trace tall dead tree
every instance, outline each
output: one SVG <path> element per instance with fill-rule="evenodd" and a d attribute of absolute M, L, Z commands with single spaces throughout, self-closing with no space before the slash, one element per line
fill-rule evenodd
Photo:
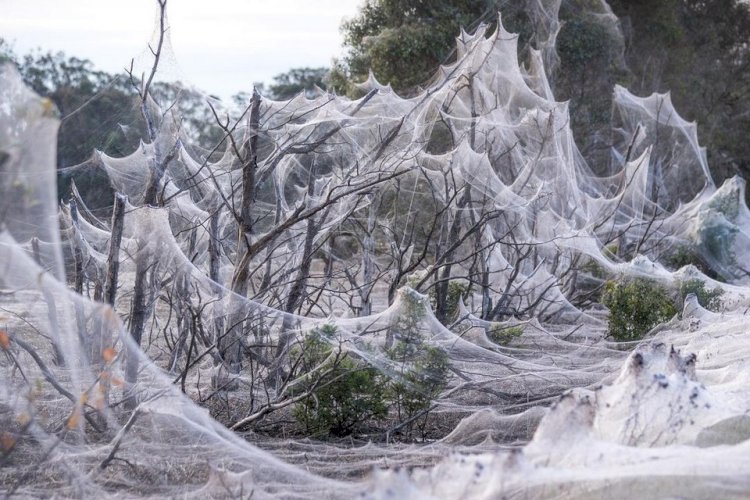
<path fill-rule="evenodd" d="M 132 84 L 138 90 L 142 115 L 145 121 L 149 141 L 154 147 L 154 155 L 149 160 L 149 179 L 146 186 L 143 202 L 146 206 L 156 205 L 158 192 L 167 164 L 172 160 L 161 156 L 157 135 L 157 126 L 149 108 L 150 88 L 157 71 L 167 31 L 166 20 L 166 12 L 167 0 L 157 0 L 160 11 L 159 20 L 160 26 L 156 49 L 150 47 L 153 57 L 153 64 L 147 80 L 139 87 L 131 69 L 130 74 Z M 140 251 L 136 258 L 136 273 L 130 318 L 130 334 L 136 347 L 140 347 L 147 313 L 146 299 L 147 295 L 146 285 L 150 267 L 148 252 Z M 130 409 L 134 408 L 137 403 L 133 387 L 136 382 L 139 368 L 138 354 L 136 350 L 132 350 L 128 353 L 126 368 L 126 381 L 129 393 L 125 406 Z M 173 154 L 177 154 L 175 148 Z"/>

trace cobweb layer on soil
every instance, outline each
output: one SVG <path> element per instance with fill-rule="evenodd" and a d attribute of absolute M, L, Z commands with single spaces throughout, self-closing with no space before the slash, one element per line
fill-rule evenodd
<path fill-rule="evenodd" d="M 747 310 L 750 300 L 745 269 L 750 221 L 741 178 L 714 186 L 694 125 L 679 117 L 666 94 L 640 98 L 616 87 L 611 176 L 596 176 L 580 154 L 570 130 L 568 104 L 555 101 L 544 65 L 553 64 L 559 2 L 531 2 L 546 24 L 526 64 L 519 63 L 517 39 L 499 24 L 492 34 L 485 26 L 457 38 L 457 61 L 442 68 L 423 93 L 405 100 L 371 77 L 357 101 L 330 94 L 274 102 L 255 95 L 239 118 L 228 111 L 224 147 L 208 152 L 193 142 L 176 107 L 148 97 L 142 109 L 151 120 L 148 140 L 120 159 L 101 153 L 64 173 L 84 177 L 89 170 L 105 171 L 124 208 L 120 248 L 113 253 L 115 222 L 93 214 L 79 193 L 58 209 L 54 163 L 56 121 L 52 104 L 27 90 L 13 67 L 0 68 L 0 266 L 0 372 L 1 492 L 30 496 L 350 497 L 360 493 L 375 498 L 494 498 L 505 495 L 581 497 L 649 495 L 740 497 L 750 489 Z M 444 353 L 450 378 L 435 402 L 433 416 L 452 425 L 440 437 L 421 444 L 390 443 L 398 428 L 373 444 L 348 446 L 241 434 L 275 411 L 289 408 L 310 379 L 294 365 L 305 339 L 326 329 L 332 352 L 346 353 L 392 379 L 408 381 L 419 365 L 393 355 L 395 344 L 408 341 Z M 671 291 L 694 279 L 718 293 L 711 313 L 689 294 L 683 312 L 632 351 L 606 338 L 606 311 L 592 299 L 607 278 L 621 276 L 654 278 Z M 689 265 L 673 271 L 666 258 L 686 247 L 697 253 L 721 282 Z M 449 281 L 467 285 L 451 307 L 444 300 Z M 109 281 L 113 261 L 119 264 L 118 288 Z M 397 465 L 424 466 L 410 473 Z M 149 185 L 158 190 L 149 204 Z"/>

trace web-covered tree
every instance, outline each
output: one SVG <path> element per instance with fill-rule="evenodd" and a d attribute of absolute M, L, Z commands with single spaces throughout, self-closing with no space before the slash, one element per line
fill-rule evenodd
<path fill-rule="evenodd" d="M 746 178 L 750 175 L 750 143 L 744 139 L 750 131 L 750 49 L 746 42 L 750 34 L 750 4 L 740 0 L 717 0 L 709 2 L 697 0 L 667 0 L 658 2 L 610 0 L 610 5 L 621 20 L 626 41 L 626 62 L 634 77 L 629 81 L 633 91 L 640 94 L 670 91 L 675 105 L 683 110 L 688 120 L 696 120 L 699 124 L 699 138 L 708 151 L 708 159 L 717 183 L 739 172 Z"/>
<path fill-rule="evenodd" d="M 461 28 L 470 32 L 481 23 L 494 24 L 500 11 L 504 26 L 519 37 L 520 56 L 525 56 L 531 48 L 542 50 L 545 54 L 549 76 L 559 98 L 571 100 L 573 126 L 577 137 L 583 139 L 583 153 L 598 160 L 598 167 L 607 156 L 602 151 L 609 146 L 606 135 L 610 117 L 612 87 L 623 78 L 622 40 L 614 17 L 604 1 L 541 1 L 473 0 L 454 2 L 442 0 L 431 2 L 395 0 L 368 0 L 357 17 L 344 23 L 342 27 L 348 52 L 332 73 L 332 86 L 339 91 L 347 87 L 346 78 L 357 82 L 366 79 L 370 70 L 380 82 L 389 84 L 397 91 L 406 95 L 412 94 L 431 79 L 440 64 L 450 63 L 455 59 L 454 38 Z M 557 23 L 558 11 L 562 22 Z"/>
<path fill-rule="evenodd" d="M 669 0 L 661 2 L 612 0 L 608 2 L 579 0 L 540 2 L 479 1 L 435 2 L 389 0 L 368 0 L 357 15 L 342 26 L 349 51 L 333 72 L 334 86 L 340 92 L 351 81 L 362 81 L 371 69 L 378 80 L 405 94 L 412 93 L 432 77 L 440 64 L 452 61 L 453 38 L 461 27 L 469 31 L 480 22 L 492 22 L 497 10 L 502 12 L 504 23 L 512 33 L 519 33 L 519 47 L 540 47 L 538 22 L 544 22 L 533 9 L 546 8 L 556 21 L 558 8 L 561 24 L 549 27 L 551 34 L 557 34 L 558 70 L 551 76 L 557 99 L 571 101 L 573 128 L 581 150 L 597 172 L 605 173 L 609 143 L 608 129 L 614 84 L 625 84 L 639 95 L 670 91 L 678 108 L 684 110 L 687 119 L 699 121 L 701 143 L 707 147 L 712 171 L 718 183 L 736 173 L 750 177 L 750 145 L 744 138 L 750 130 L 749 50 L 745 42 L 750 34 L 750 5 L 740 0 L 709 2 L 694 0 Z"/>
<path fill-rule="evenodd" d="M 390 84 L 396 90 L 408 93 L 418 86 L 426 83 L 440 65 L 448 60 L 453 53 L 454 39 L 461 27 L 471 30 L 483 21 L 494 21 L 500 2 L 496 0 L 462 0 L 457 2 L 412 0 L 367 0 L 357 16 L 343 24 L 342 29 L 349 52 L 344 59 L 350 76 L 355 80 L 362 80 L 371 69 L 379 81 Z"/>

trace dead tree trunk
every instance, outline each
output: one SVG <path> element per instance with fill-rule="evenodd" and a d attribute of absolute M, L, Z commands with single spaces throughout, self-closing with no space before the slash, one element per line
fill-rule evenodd
<path fill-rule="evenodd" d="M 42 266 L 41 257 L 39 244 L 39 240 L 37 237 L 33 237 L 31 240 L 32 252 L 33 257 L 38 266 Z"/>
<path fill-rule="evenodd" d="M 172 353 L 169 365 L 169 372 L 175 373 L 178 365 L 183 354 L 188 338 L 193 342 L 195 333 L 193 326 L 191 303 L 188 278 L 185 274 L 180 274 L 175 281 L 175 291 L 177 306 L 177 321 L 179 336 Z M 194 255 L 197 237 L 196 228 L 193 228 L 190 234 L 188 255 Z"/>
<path fill-rule="evenodd" d="M 152 67 L 147 79 L 140 78 L 141 85 L 136 84 L 139 80 L 132 74 L 132 67 L 129 73 L 132 83 L 139 93 L 141 113 L 145 121 L 149 141 L 154 147 L 154 154 L 149 160 L 149 180 L 145 190 L 143 204 L 147 206 L 152 206 L 156 204 L 160 186 L 163 176 L 170 161 L 175 157 L 181 142 L 176 141 L 170 152 L 165 156 L 161 152 L 157 131 L 157 125 L 149 108 L 149 102 L 151 98 L 150 88 L 156 74 L 167 30 L 166 7 L 167 0 L 158 0 L 160 10 L 159 23 L 159 36 L 156 51 L 152 50 L 154 58 Z M 151 266 L 149 262 L 149 253 L 140 251 L 136 261 L 135 281 L 130 324 L 130 334 L 136 346 L 140 347 L 146 318 L 148 311 L 146 307 L 146 286 L 148 272 Z M 137 404 L 133 386 L 136 382 L 139 365 L 137 349 L 132 349 L 128 352 L 126 368 L 126 382 L 128 386 L 125 404 L 125 408 L 132 410 Z"/>
<path fill-rule="evenodd" d="M 209 241 L 208 245 L 209 261 L 209 277 L 212 282 L 216 300 L 213 306 L 214 312 L 214 319 L 213 332 L 210 336 L 210 342 L 216 342 L 222 333 L 224 328 L 223 307 L 223 289 L 220 281 L 221 245 L 219 237 L 219 220 L 221 212 L 218 208 L 211 216 L 209 222 Z"/>
<path fill-rule="evenodd" d="M 124 225 L 124 220 L 125 206 L 127 202 L 127 197 L 119 193 L 115 194 L 111 228 L 111 235 L 108 253 L 106 282 L 105 280 L 104 300 L 114 308 L 115 304 L 119 275 L 119 265 L 120 267 L 119 255 L 121 244 Z"/>
<path fill-rule="evenodd" d="M 125 405 L 127 409 L 135 408 L 137 402 L 133 391 L 133 387 L 136 382 L 139 368 L 138 349 L 140 347 L 148 309 L 146 305 L 147 289 L 150 254 L 146 249 L 140 249 L 137 256 L 136 273 L 136 279 L 133 296 L 130 317 L 130 335 L 135 346 L 128 351 L 125 376 L 128 389 L 127 401 Z"/>
<path fill-rule="evenodd" d="M 255 190 L 257 167 L 257 150 L 260 104 L 260 94 L 254 88 L 251 104 L 249 137 L 244 146 L 246 154 L 243 159 L 242 172 L 242 194 L 240 210 L 237 249 L 238 255 L 251 245 L 253 228 L 252 211 L 255 198 Z M 238 266 L 235 270 L 232 282 L 232 291 L 243 297 L 247 294 L 249 266 L 245 259 L 238 261 Z"/>
<path fill-rule="evenodd" d="M 363 317 L 368 316 L 372 314 L 372 294 L 374 283 L 374 270 L 375 264 L 374 260 L 375 246 L 374 234 L 376 227 L 380 193 L 370 197 L 370 204 L 368 208 L 368 216 L 366 229 L 362 245 L 363 280 L 362 289 L 360 293 L 361 299 L 361 307 L 359 315 Z"/>
<path fill-rule="evenodd" d="M 239 221 L 237 252 L 238 257 L 251 246 L 253 228 L 252 211 L 255 198 L 255 186 L 256 182 L 258 134 L 260 111 L 260 94 L 254 88 L 251 104 L 249 130 L 249 136 L 244 146 L 245 153 L 242 164 L 242 194 Z M 243 333 L 241 317 L 232 317 L 229 323 L 229 330 L 221 335 L 218 345 L 220 354 L 231 373 L 239 373 L 242 365 L 242 343 Z M 232 282 L 232 291 L 242 299 L 246 297 L 248 289 L 249 271 L 249 261 L 245 259 L 240 259 L 234 271 Z"/>
<path fill-rule="evenodd" d="M 447 316 L 448 308 L 448 296 L 452 265 L 451 263 L 453 251 L 449 246 L 460 239 L 462 221 L 461 214 L 463 208 L 471 203 L 471 190 L 468 184 L 464 188 L 464 192 L 457 204 L 457 208 L 455 211 L 455 217 L 452 222 L 446 243 L 449 247 L 443 260 L 447 263 L 442 270 L 439 281 L 435 287 L 436 307 L 435 314 L 438 320 L 445 324 L 448 320 Z"/>
<path fill-rule="evenodd" d="M 84 271 L 82 245 L 82 240 L 79 228 L 79 217 L 76 200 L 72 198 L 69 203 L 73 234 L 72 237 L 72 243 L 74 259 L 74 289 L 78 297 L 82 297 L 83 293 Z M 74 305 L 78 335 L 82 345 L 86 345 L 87 330 L 85 317 L 83 307 L 81 300 L 76 298 Z"/>

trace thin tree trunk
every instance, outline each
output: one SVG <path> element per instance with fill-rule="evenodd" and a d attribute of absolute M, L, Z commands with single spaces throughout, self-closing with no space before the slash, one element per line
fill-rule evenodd
<path fill-rule="evenodd" d="M 42 266 L 40 250 L 39 244 L 39 240 L 36 236 L 31 239 L 32 253 L 33 257 L 35 261 L 40 267 Z"/>
<path fill-rule="evenodd" d="M 247 296 L 249 275 L 249 262 L 238 257 L 250 246 L 253 231 L 252 210 L 254 204 L 257 164 L 257 149 L 260 108 L 260 94 L 254 88 L 251 104 L 249 131 L 250 135 L 246 147 L 247 154 L 243 160 L 242 193 L 238 234 L 237 254 L 238 262 L 232 278 L 232 291 L 243 299 Z M 234 315 L 229 322 L 230 330 L 223 333 L 218 344 L 220 354 L 231 373 L 239 373 L 242 366 L 242 356 L 243 324 L 240 311 L 239 315 Z"/>
<path fill-rule="evenodd" d="M 449 289 L 449 283 L 452 266 L 449 262 L 443 269 L 439 281 L 435 287 L 436 306 L 435 315 L 440 322 L 444 323 L 448 320 L 447 315 L 448 304 L 447 303 L 447 297 Z M 448 238 L 446 242 L 449 245 L 458 240 L 460 236 L 462 208 L 469 204 L 471 200 L 471 187 L 467 184 L 464 188 L 464 192 L 457 204 L 457 209 L 455 212 L 455 217 L 451 225 Z M 443 260 L 447 262 L 451 261 L 453 252 L 450 250 Z"/>
<path fill-rule="evenodd" d="M 190 296 L 188 292 L 188 281 L 187 276 L 183 274 L 176 279 L 177 311 L 178 315 L 177 319 L 179 335 L 178 340 L 173 350 L 169 365 L 169 371 L 175 373 L 184 349 L 189 336 L 192 342 L 195 334 L 194 330 L 190 305 Z M 189 256 L 194 255 L 197 237 L 197 231 L 194 227 L 190 234 L 188 253 Z"/>
<path fill-rule="evenodd" d="M 74 289 L 78 297 L 75 301 L 74 305 L 78 335 L 82 345 L 86 345 L 87 333 L 86 322 L 82 303 L 80 299 L 83 295 L 83 287 L 84 277 L 82 243 L 79 227 L 79 217 L 76 200 L 72 198 L 69 203 L 73 234 L 74 275 Z"/>
<path fill-rule="evenodd" d="M 216 342 L 224 329 L 223 306 L 223 290 L 220 280 L 221 246 L 219 238 L 219 226 L 220 210 L 218 209 L 210 216 L 209 227 L 209 242 L 208 246 L 209 258 L 209 275 L 217 299 L 213 306 L 214 316 L 214 320 L 213 331 L 211 335 L 211 342 Z"/>
<path fill-rule="evenodd" d="M 257 147 L 260 106 L 260 94 L 254 89 L 251 103 L 250 122 L 250 136 L 247 142 L 247 155 L 243 160 L 242 193 L 239 222 L 237 252 L 239 256 L 251 243 L 253 229 L 252 210 L 254 204 L 257 164 Z M 232 291 L 242 296 L 247 295 L 248 283 L 249 264 L 243 259 L 238 259 L 238 266 L 235 270 L 232 282 Z"/>
<path fill-rule="evenodd" d="M 103 285 L 98 284 L 95 293 L 95 300 L 102 300 L 111 306 L 114 311 L 119 277 L 119 256 L 124 225 L 124 215 L 127 197 L 119 193 L 115 193 L 114 203 L 111 224 L 106 273 Z M 103 363 L 102 354 L 105 348 L 112 346 L 111 332 L 107 329 L 110 327 L 98 318 L 94 331 L 89 353 L 91 362 L 98 365 Z"/>
<path fill-rule="evenodd" d="M 134 388 L 137 378 L 139 367 L 139 361 L 138 356 L 147 313 L 146 301 L 148 268 L 149 270 L 150 253 L 142 248 L 136 258 L 136 279 L 132 302 L 130 320 L 130 334 L 135 345 L 133 348 L 128 350 L 125 378 L 127 385 L 127 393 L 125 405 L 127 409 L 132 410 L 137 404 Z"/>
<path fill-rule="evenodd" d="M 120 265 L 119 256 L 124 225 L 124 220 L 125 206 L 127 202 L 127 197 L 119 192 L 115 194 L 112 219 L 110 244 L 108 252 L 107 269 L 104 292 L 104 300 L 114 308 L 115 304 L 119 275 L 119 269 Z"/>
<path fill-rule="evenodd" d="M 372 314 L 372 294 L 373 284 L 374 262 L 373 257 L 375 249 L 375 243 L 373 235 L 376 226 L 377 218 L 377 211 L 379 203 L 379 194 L 371 196 L 368 216 L 366 233 L 363 239 L 363 281 L 361 293 L 361 307 L 359 315 L 364 317 Z"/>

